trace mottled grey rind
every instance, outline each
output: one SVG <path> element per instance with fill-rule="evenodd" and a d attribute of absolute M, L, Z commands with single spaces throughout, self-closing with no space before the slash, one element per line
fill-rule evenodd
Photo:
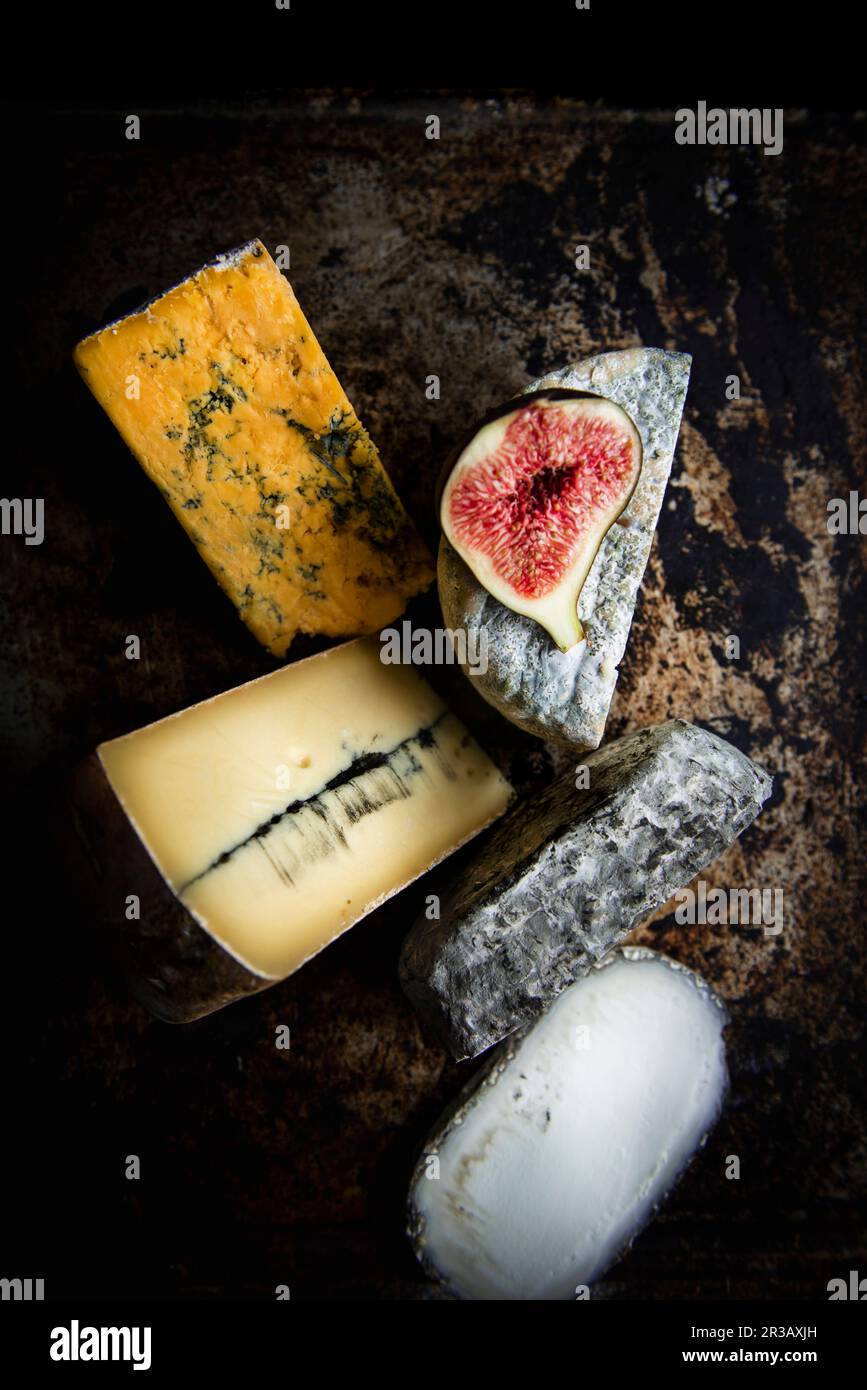
<path fill-rule="evenodd" d="M 444 536 L 441 541 L 438 562 L 439 595 L 448 629 L 467 629 L 469 653 L 480 650 L 472 644 L 485 634 L 488 667 L 484 674 L 463 666 L 479 693 L 505 717 L 532 734 L 571 743 L 582 749 L 595 749 L 601 742 L 633 616 L 638 590 L 646 567 L 671 468 L 689 378 L 691 358 L 686 354 L 648 348 L 602 354 L 566 367 L 531 383 L 525 391 L 560 388 L 588 391 L 612 400 L 629 414 L 641 434 L 644 464 L 633 497 L 603 540 L 579 597 L 578 611 L 587 639 L 564 654 L 536 621 L 511 611 L 488 593 Z"/>
<path fill-rule="evenodd" d="M 618 739 L 586 758 L 590 787 L 577 790 L 570 772 L 501 820 L 476 861 L 461 875 L 442 902 L 439 921 L 420 916 L 404 942 L 400 964 L 402 986 L 430 1030 L 445 1043 L 457 1061 L 475 1056 L 542 1012 L 545 1006 L 728 847 L 754 819 L 772 789 L 770 776 L 726 741 L 685 721 L 673 720 Z"/>
<path fill-rule="evenodd" d="M 450 1286 L 433 1261 L 427 1248 L 425 1220 L 416 1203 L 414 1195 L 421 1181 L 427 1181 L 426 1172 L 429 1157 L 440 1153 L 453 1130 L 461 1125 L 470 1109 L 482 1098 L 480 1094 L 483 1088 L 496 1085 L 523 1042 L 539 1020 L 534 1019 L 509 1037 L 495 1049 L 437 1120 L 419 1153 L 409 1185 L 407 1204 L 407 1233 L 417 1258 L 437 1289 L 447 1298 L 460 1299 L 460 1294 Z M 611 951 L 591 968 L 604 969 L 620 956 L 633 960 L 653 959 L 688 976 L 694 986 L 723 1016 L 723 1029 L 729 1023 L 729 1014 L 723 1002 L 700 975 L 668 957 L 643 947 L 626 946 Z M 646 1219 L 632 1231 L 628 1239 L 609 1263 L 609 1269 L 628 1253 L 637 1238 L 647 1227 L 674 1192 L 699 1152 L 703 1149 L 722 1112 L 728 1091 L 728 1072 L 726 1068 L 723 1088 L 716 1108 L 690 1159 L 671 1186 L 648 1214 Z"/>
<path fill-rule="evenodd" d="M 191 1021 L 276 983 L 246 969 L 204 930 L 176 896 L 157 869 L 122 808 L 105 775 L 97 754 L 93 753 L 77 770 L 70 785 L 71 807 L 76 830 L 92 874 L 94 905 L 98 925 L 107 931 L 116 958 L 134 996 L 161 1020 L 177 1024 Z M 126 898 L 133 893 L 140 899 L 140 919 L 126 920 Z"/>

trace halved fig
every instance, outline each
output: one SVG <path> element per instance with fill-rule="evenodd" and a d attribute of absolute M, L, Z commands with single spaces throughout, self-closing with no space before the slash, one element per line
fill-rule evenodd
<path fill-rule="evenodd" d="M 584 638 L 577 608 L 580 592 L 603 538 L 628 504 L 642 467 L 642 443 L 634 423 L 620 406 L 598 395 L 564 390 L 537 392 L 507 403 L 482 423 L 459 453 L 446 478 L 440 500 L 440 520 L 445 535 L 484 587 L 505 606 L 540 623 L 564 652 Z"/>

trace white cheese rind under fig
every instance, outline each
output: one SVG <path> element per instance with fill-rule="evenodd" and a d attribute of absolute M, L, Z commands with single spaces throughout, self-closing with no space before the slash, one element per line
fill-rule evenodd
<path fill-rule="evenodd" d="M 501 1048 L 435 1130 L 422 1153 L 409 1190 L 410 1236 L 426 1270 L 456 1297 L 479 1300 L 566 1300 L 601 1277 L 644 1227 L 708 1135 L 719 1114 L 727 1086 L 723 1006 L 701 978 L 664 957 L 645 950 L 628 948 L 613 953 L 560 996 L 541 1018 Z"/>
<path fill-rule="evenodd" d="M 568 742 L 580 749 L 595 749 L 601 742 L 629 633 L 638 592 L 648 560 L 671 469 L 692 362 L 688 354 L 645 348 L 602 354 L 574 363 L 528 384 L 524 392 L 557 389 L 587 391 L 617 403 L 633 421 L 642 440 L 643 464 L 634 493 L 619 519 L 604 537 L 579 595 L 578 614 L 586 639 L 564 652 L 533 619 L 512 611 L 491 595 L 444 536 L 437 561 L 439 593 L 447 628 L 466 631 L 467 651 L 486 650 L 486 667 L 466 665 L 463 670 L 483 698 L 513 723 L 537 736 Z"/>

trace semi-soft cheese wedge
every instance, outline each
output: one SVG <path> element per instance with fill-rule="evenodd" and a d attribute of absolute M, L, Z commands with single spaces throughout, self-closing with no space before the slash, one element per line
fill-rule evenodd
<path fill-rule="evenodd" d="M 254 241 L 220 258 L 138 311 L 83 340 L 75 350 L 75 361 L 84 379 L 174 513 L 253 634 L 274 655 L 283 656 L 297 632 L 337 636 L 371 634 L 394 619 L 433 578 L 433 563 L 396 495 L 373 444 L 328 363 L 289 285 L 261 242 Z"/>
<path fill-rule="evenodd" d="M 410 668 L 382 664 L 376 642 L 360 639 L 311 657 L 99 747 L 85 779 L 86 820 L 104 827 L 95 857 L 115 867 L 104 875 L 110 883 L 114 912 L 138 958 L 134 982 L 140 997 L 164 1017 L 194 1017 L 288 975 L 390 896 L 470 838 L 505 810 L 511 787 L 430 687 Z M 129 894 L 144 898 L 139 919 L 123 920 Z M 131 831 L 147 854 L 128 851 Z M 152 883 L 154 866 L 163 891 Z"/>

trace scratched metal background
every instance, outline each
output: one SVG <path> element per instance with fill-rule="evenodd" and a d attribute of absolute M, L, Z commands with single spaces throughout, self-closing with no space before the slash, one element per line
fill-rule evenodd
<path fill-rule="evenodd" d="M 65 770 L 94 744 L 271 669 L 158 497 L 75 376 L 69 353 L 78 337 L 250 236 L 290 246 L 295 291 L 430 546 L 436 545 L 430 487 L 445 452 L 476 415 L 548 368 L 593 351 L 647 344 L 690 351 L 695 361 L 678 455 L 609 724 L 611 735 L 676 714 L 710 726 L 766 765 L 777 779 L 772 805 L 706 877 L 712 883 L 783 888 L 787 923 L 777 938 L 735 926 L 680 928 L 665 911 L 636 935 L 702 971 L 731 1003 L 731 1104 L 707 1148 L 659 1219 L 596 1291 L 609 1299 L 825 1297 L 826 1280 L 864 1263 L 864 800 L 858 785 L 864 733 L 864 539 L 827 535 L 826 501 L 864 482 L 865 120 L 791 110 L 782 157 L 747 149 L 676 147 L 671 109 L 632 111 L 527 97 L 399 100 L 317 94 L 271 105 L 142 108 L 142 140 L 123 139 L 123 109 L 65 107 L 43 145 L 38 213 L 28 225 L 27 273 L 11 277 L 26 317 L 15 345 L 24 383 L 7 407 L 29 424 L 5 470 L 4 492 L 46 497 L 47 539 L 39 550 L 4 538 L 3 737 L 23 854 L 8 865 L 25 886 L 24 905 L 6 927 L 16 954 L 6 1012 L 15 1039 L 6 1051 L 5 1249 L 56 1294 L 268 1297 L 284 1282 L 296 1298 L 423 1298 L 430 1294 L 403 1237 L 403 1195 L 416 1144 L 473 1067 L 457 1067 L 423 1038 L 395 980 L 399 943 L 431 880 L 408 890 L 279 988 L 194 1025 L 175 1029 L 151 1021 L 108 977 L 82 901 L 59 796 Z M 432 676 L 522 792 L 547 780 L 555 760 L 544 746 L 500 721 L 453 671 Z M 433 595 L 412 608 L 416 622 L 437 621 Z M 124 1181 L 124 1156 L 141 1155 L 142 1181 Z M 142 662 L 124 660 L 126 634 L 142 636 Z M 575 244 L 590 244 L 592 270 L 574 271 Z M 278 1023 L 292 1026 L 291 1052 L 272 1045 Z M 424 398 L 428 373 L 441 376 L 441 401 Z M 424 139 L 424 117 L 437 112 L 441 140 Z M 740 1181 L 723 1178 L 728 1154 L 741 1157 Z M 739 376 L 741 400 L 725 400 L 725 378 Z M 725 659 L 725 636 L 740 637 L 740 660 Z"/>

